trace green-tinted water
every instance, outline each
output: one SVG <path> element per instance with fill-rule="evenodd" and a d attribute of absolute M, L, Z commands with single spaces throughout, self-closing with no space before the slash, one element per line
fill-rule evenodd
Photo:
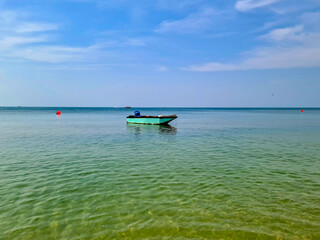
<path fill-rule="evenodd" d="M 320 110 L 305 110 L 304 114 L 297 110 L 245 110 L 201 109 L 142 109 L 143 114 L 177 113 L 179 117 L 172 127 L 126 125 L 125 117 L 137 109 L 62 109 L 61 119 L 55 116 L 55 109 L 0 108 L 0 239 L 288 239 L 320 239 Z"/>

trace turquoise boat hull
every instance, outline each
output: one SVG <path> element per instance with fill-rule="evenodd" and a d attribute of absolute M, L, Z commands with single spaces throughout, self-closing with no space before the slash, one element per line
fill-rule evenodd
<path fill-rule="evenodd" d="M 127 123 L 134 124 L 143 124 L 160 125 L 167 124 L 173 120 L 177 118 L 177 116 L 176 115 L 173 115 L 169 116 L 164 116 L 158 117 L 154 116 L 146 117 L 148 116 L 135 117 L 131 116 L 127 117 Z"/>

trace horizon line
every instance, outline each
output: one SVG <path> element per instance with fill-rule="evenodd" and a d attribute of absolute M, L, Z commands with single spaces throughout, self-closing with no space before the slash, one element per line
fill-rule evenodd
<path fill-rule="evenodd" d="M 320 106 L 314 107 L 303 106 L 287 107 L 271 107 L 273 106 L 267 107 L 220 107 L 216 107 L 188 106 L 159 106 L 155 107 L 151 106 L 133 106 L 129 107 L 123 106 L 106 106 L 102 107 L 90 106 L 43 106 L 20 106 L 15 105 L 13 106 L 0 106 L 0 108 L 119 108 L 123 109 L 142 108 L 197 108 L 218 109 L 267 109 L 303 109 L 301 108 L 310 109 L 316 109 L 320 108 Z"/>

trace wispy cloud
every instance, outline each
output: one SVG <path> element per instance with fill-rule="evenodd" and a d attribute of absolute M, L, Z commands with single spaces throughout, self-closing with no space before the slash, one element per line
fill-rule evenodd
<path fill-rule="evenodd" d="M 29 21 L 25 19 L 25 13 L 20 11 L 8 11 L 4 10 L 0 12 L 0 42 L 8 47 L 12 47 L 16 45 L 36 43 L 39 42 L 44 42 L 49 41 L 49 36 L 43 36 L 43 33 L 46 32 L 56 30 L 58 29 L 58 25 L 56 24 L 41 22 Z"/>
<path fill-rule="evenodd" d="M 259 49 L 255 51 L 250 52 L 247 59 L 238 63 L 222 63 L 216 62 L 208 63 L 203 65 L 191 66 L 183 70 L 203 72 L 226 71 L 246 70 L 261 69 L 279 69 L 292 68 L 315 67 L 320 67 L 320 46 L 309 46 L 307 47 L 276 48 L 269 48 Z"/>
<path fill-rule="evenodd" d="M 270 9 L 274 12 L 281 15 L 292 14 L 297 14 L 308 11 L 313 11 L 320 8 L 320 1 L 316 0 L 302 0 L 304 1 L 298 0 L 282 0 L 278 2 L 280 3 L 270 6 Z"/>
<path fill-rule="evenodd" d="M 259 38 L 264 39 L 271 41 L 285 41 L 283 40 L 292 41 L 300 41 L 305 39 L 306 34 L 304 33 L 303 32 L 304 26 L 302 25 L 297 25 L 293 27 L 283 28 L 281 28 L 275 29 Z"/>
<path fill-rule="evenodd" d="M 320 12 L 306 12 L 296 17 L 296 22 L 301 22 L 297 24 L 285 27 L 280 27 L 269 30 L 269 32 L 257 37 L 256 40 L 260 41 L 260 47 L 257 47 L 253 50 L 242 53 L 240 57 L 233 61 L 215 61 L 203 64 L 193 65 L 183 68 L 183 70 L 204 72 L 217 71 L 233 71 L 242 70 L 265 69 L 305 68 L 312 67 L 320 67 L 320 28 L 319 26 Z M 281 22 L 277 21 L 265 25 L 260 31 L 263 31 L 272 27 L 273 27 Z M 240 2 L 246 3 L 254 1 L 237 1 Z M 262 3 L 266 4 L 268 2 L 260 1 L 260 7 Z M 242 7 L 246 6 L 249 10 L 249 5 L 243 5 Z M 270 0 L 268 3 L 271 4 Z"/>
<path fill-rule="evenodd" d="M 0 57 L 4 57 L 7 59 L 28 60 L 53 63 L 67 61 L 79 61 L 91 51 L 90 47 L 84 48 L 79 48 L 53 45 L 54 38 L 47 33 L 49 31 L 53 31 L 58 30 L 58 25 L 53 23 L 30 21 L 26 12 L 16 11 L 9 11 L 3 10 L 0 15 Z"/>
<path fill-rule="evenodd" d="M 29 22 L 25 22 L 16 27 L 15 31 L 18 33 L 25 33 L 38 32 L 42 32 L 56 30 L 58 29 L 58 25 L 49 23 L 39 23 Z"/>
<path fill-rule="evenodd" d="M 0 38 L 0 50 L 5 50 L 7 51 L 11 49 L 9 48 L 20 46 L 18 45 L 23 45 L 37 43 L 41 43 L 49 41 L 47 40 L 49 39 L 45 36 L 38 36 L 34 37 L 24 36 L 10 36 L 6 37 Z"/>
<path fill-rule="evenodd" d="M 320 67 L 320 33 L 316 32 L 310 32 L 304 31 L 304 27 L 301 25 L 291 27 L 275 29 L 259 38 L 271 42 L 272 46 L 266 47 L 261 47 L 246 53 L 244 55 L 243 59 L 232 63 L 213 62 L 200 65 L 193 65 L 183 69 L 190 71 L 208 72 L 211 71 L 231 71 L 240 70 L 263 69 L 277 69 L 292 68 L 315 67 Z"/>
<path fill-rule="evenodd" d="M 208 30 L 212 25 L 213 21 L 213 17 L 217 12 L 212 8 L 208 8 L 199 12 L 190 14 L 185 18 L 183 19 L 172 21 L 163 21 L 160 25 L 155 31 L 159 33 L 171 32 L 176 33 L 190 33 Z"/>
<path fill-rule="evenodd" d="M 64 44 L 59 44 L 56 40 L 57 36 L 59 36 L 59 29 L 58 24 L 39 21 L 30 21 L 31 14 L 22 11 L 4 10 L 0 12 L 0 59 L 32 61 L 50 63 L 57 63 L 70 62 L 68 63 L 85 62 L 92 63 L 108 55 L 114 48 L 135 47 L 141 47 L 146 45 L 145 40 L 138 38 L 124 38 L 120 40 L 116 39 L 112 39 L 108 41 L 99 41 L 96 43 L 88 46 L 76 47 Z"/>
<path fill-rule="evenodd" d="M 267 6 L 276 2 L 281 1 L 279 0 L 238 0 L 235 5 L 235 8 L 239 11 L 240 11 L 244 12 L 249 11 L 253 9 L 262 7 Z"/>
<path fill-rule="evenodd" d="M 86 47 L 79 48 L 74 47 L 60 46 L 38 46 L 34 47 L 30 47 L 18 50 L 14 50 L 10 52 L 10 57 L 13 57 L 22 59 L 26 59 L 35 61 L 51 63 L 68 62 L 75 62 L 88 61 L 92 60 L 93 54 L 96 50 L 96 48 Z"/>
<path fill-rule="evenodd" d="M 58 25 L 57 24 L 42 22 L 38 22 L 27 20 L 26 17 L 27 13 L 21 11 L 5 10 L 0 9 L 0 31 L 2 32 L 17 33 L 25 33 L 40 32 L 56 30 L 58 29 Z"/>

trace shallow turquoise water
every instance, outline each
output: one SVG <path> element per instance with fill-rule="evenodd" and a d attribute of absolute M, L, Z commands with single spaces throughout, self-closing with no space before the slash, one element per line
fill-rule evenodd
<path fill-rule="evenodd" d="M 0 239 L 289 239 L 320 239 L 320 109 L 306 109 L 303 114 L 297 109 L 140 109 L 145 114 L 177 113 L 179 117 L 170 127 L 127 125 L 124 118 L 137 109 L 94 108 L 90 109 L 68 108 L 0 108 Z M 55 110 L 62 110 L 62 117 L 56 118 Z"/>

